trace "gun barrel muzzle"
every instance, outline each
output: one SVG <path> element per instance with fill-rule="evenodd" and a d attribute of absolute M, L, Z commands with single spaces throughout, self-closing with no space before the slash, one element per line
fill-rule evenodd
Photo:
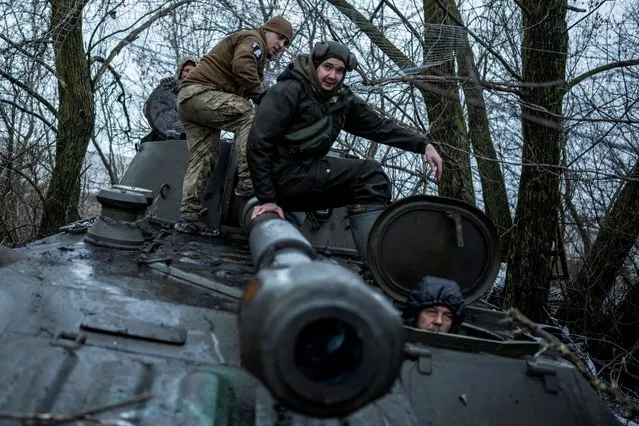
<path fill-rule="evenodd" d="M 294 227 L 281 219 L 274 219 L 254 225 L 251 235 L 251 248 L 258 272 L 256 278 L 245 290 L 238 317 L 240 334 L 240 354 L 242 366 L 260 380 L 280 404 L 302 414 L 317 417 L 343 417 L 384 395 L 390 390 L 399 372 L 404 356 L 404 332 L 399 314 L 389 301 L 364 283 L 357 274 L 341 265 L 315 260 L 301 240 Z M 253 243 L 258 235 L 263 244 Z M 265 252 L 272 261 L 265 262 Z M 287 265 L 285 259 L 294 259 Z"/>

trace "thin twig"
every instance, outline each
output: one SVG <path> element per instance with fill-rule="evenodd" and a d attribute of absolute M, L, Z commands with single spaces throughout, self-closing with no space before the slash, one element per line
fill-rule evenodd
<path fill-rule="evenodd" d="M 172 12 L 183 5 L 193 2 L 195 0 L 181 0 L 176 3 L 163 9 L 161 9 L 153 15 L 139 27 L 132 31 L 121 41 L 113 48 L 106 59 L 98 70 L 93 80 L 93 84 L 94 88 L 98 86 L 99 81 L 102 75 L 107 69 L 109 65 L 122 49 L 129 44 L 136 40 L 138 36 L 156 21 Z"/>
<path fill-rule="evenodd" d="M 23 54 L 41 65 L 55 76 L 62 87 L 66 87 L 66 84 L 62 78 L 57 71 L 36 55 L 33 54 L 24 49 L 19 45 L 15 43 L 8 38 L 2 34 L 0 34 L 0 39 L 4 40 L 8 45 L 14 48 Z"/>
<path fill-rule="evenodd" d="M 613 398 L 624 409 L 628 412 L 631 418 L 639 418 L 639 405 L 635 404 L 611 385 L 593 375 L 583 360 L 562 342 L 553 335 L 539 328 L 534 322 L 524 315 L 517 309 L 512 308 L 507 311 L 507 319 L 515 321 L 525 327 L 534 335 L 541 338 L 547 343 L 549 347 L 555 350 L 576 367 L 578 371 L 582 374 L 594 389 L 601 393 L 606 394 Z"/>
<path fill-rule="evenodd" d="M 0 69 L 0 76 L 3 77 L 16 86 L 22 89 L 31 96 L 38 100 L 47 109 L 57 118 L 59 119 L 59 115 L 57 109 L 47 100 L 26 84 L 13 77 L 9 74 L 5 72 Z"/>
<path fill-rule="evenodd" d="M 53 424 L 66 423 L 74 421 L 88 421 L 105 425 L 104 420 L 96 418 L 95 415 L 109 411 L 114 411 L 132 405 L 149 400 L 155 396 L 148 391 L 127 400 L 120 402 L 89 410 L 80 413 L 68 415 L 66 414 L 42 413 L 17 413 L 0 411 L 0 419 L 23 420 L 30 420 L 42 422 L 49 424 Z"/>

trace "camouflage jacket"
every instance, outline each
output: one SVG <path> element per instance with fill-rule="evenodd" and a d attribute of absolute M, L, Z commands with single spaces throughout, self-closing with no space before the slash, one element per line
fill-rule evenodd
<path fill-rule="evenodd" d="M 267 51 L 267 44 L 263 33 L 255 29 L 235 32 L 229 35 L 216 45 L 204 56 L 200 62 L 181 83 L 181 87 L 191 84 L 208 84 L 218 86 L 222 91 L 240 96 L 249 99 L 258 97 L 264 90 L 262 84 Z"/>

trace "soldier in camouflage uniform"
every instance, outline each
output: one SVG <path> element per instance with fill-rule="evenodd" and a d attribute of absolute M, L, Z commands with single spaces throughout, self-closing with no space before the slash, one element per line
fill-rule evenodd
<path fill-rule="evenodd" d="M 237 154 L 238 183 L 235 189 L 235 195 L 247 197 L 254 193 L 246 160 L 246 141 L 255 110 L 249 100 L 257 103 L 264 92 L 263 83 L 265 62 L 289 45 L 293 38 L 292 24 L 279 15 L 269 20 L 257 29 L 235 32 L 226 37 L 211 50 L 181 83 L 178 95 L 178 114 L 184 125 L 187 135 L 189 150 L 189 162 L 183 185 L 183 197 L 180 211 L 182 216 L 174 228 L 180 232 L 203 235 L 217 235 L 220 231 L 209 228 L 200 218 L 207 212 L 202 206 L 201 198 L 206 180 L 211 172 L 211 166 L 217 162 L 219 141 L 221 130 L 234 132 Z"/>

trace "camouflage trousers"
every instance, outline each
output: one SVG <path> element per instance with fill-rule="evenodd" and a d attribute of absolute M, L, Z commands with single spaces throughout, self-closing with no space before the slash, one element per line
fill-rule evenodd
<path fill-rule="evenodd" d="M 221 130 L 233 132 L 236 148 L 238 179 L 237 189 L 243 192 L 252 192 L 253 188 L 246 159 L 246 147 L 248 135 L 254 114 L 254 109 L 250 102 L 243 98 L 235 95 L 211 89 L 210 85 L 190 85 L 181 89 L 178 94 L 177 107 L 178 114 L 183 123 L 187 136 L 189 155 L 188 167 L 183 184 L 183 196 L 180 211 L 183 219 L 197 220 L 203 210 L 202 203 L 202 194 L 206 181 L 210 175 L 212 166 L 217 163 L 219 155 L 219 145 Z"/>

